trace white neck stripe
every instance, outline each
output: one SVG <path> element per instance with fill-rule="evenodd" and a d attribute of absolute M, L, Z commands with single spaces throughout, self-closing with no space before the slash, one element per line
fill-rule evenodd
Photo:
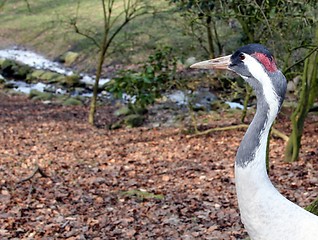
<path fill-rule="evenodd" d="M 275 90 L 271 80 L 268 76 L 264 69 L 261 65 L 256 59 L 251 56 L 247 54 L 243 54 L 245 55 L 244 63 L 247 68 L 252 75 L 261 85 L 263 89 L 263 93 L 270 110 L 268 115 L 269 121 L 273 121 L 278 111 L 279 107 L 279 98 Z"/>

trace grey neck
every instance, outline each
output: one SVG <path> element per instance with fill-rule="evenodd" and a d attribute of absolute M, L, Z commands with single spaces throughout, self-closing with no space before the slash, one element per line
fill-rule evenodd
<path fill-rule="evenodd" d="M 263 134 L 267 134 L 269 133 L 263 130 L 269 129 L 273 122 L 274 118 L 271 121 L 268 117 L 269 110 L 269 106 L 265 100 L 264 96 L 261 92 L 257 92 L 257 110 L 255 115 L 246 133 L 245 134 L 237 152 L 236 159 L 236 166 L 244 168 L 255 159 L 255 154 L 257 149 L 259 148 L 261 136 Z"/>
<path fill-rule="evenodd" d="M 273 123 L 282 104 L 285 95 L 286 87 L 286 80 L 284 76 L 279 70 L 274 73 L 267 73 L 269 79 L 274 79 L 271 82 L 273 89 L 269 89 L 269 86 L 263 87 L 261 82 L 252 77 L 244 79 L 253 87 L 257 98 L 257 110 L 255 115 L 241 143 L 237 152 L 236 159 L 236 165 L 239 167 L 245 167 L 256 159 L 256 152 L 259 148 L 261 143 L 261 139 L 268 136 L 270 128 Z M 273 101 L 270 107 L 267 101 L 264 94 L 268 94 L 270 96 L 268 98 Z M 271 94 L 270 90 L 271 91 L 275 91 L 275 94 Z M 266 145 L 262 147 L 266 150 Z M 260 161 L 265 161 L 265 159 L 260 159 Z M 265 88 L 266 93 L 262 92 Z"/>

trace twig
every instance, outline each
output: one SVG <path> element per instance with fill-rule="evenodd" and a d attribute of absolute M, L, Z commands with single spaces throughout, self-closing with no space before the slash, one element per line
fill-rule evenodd
<path fill-rule="evenodd" d="M 187 138 L 191 138 L 199 136 L 206 135 L 212 132 L 218 131 L 222 131 L 238 129 L 243 128 L 248 128 L 249 125 L 245 124 L 240 124 L 238 125 L 222 127 L 218 127 L 206 130 L 206 131 L 201 132 L 191 135 L 187 136 Z M 280 138 L 287 142 L 289 138 L 288 136 L 278 130 L 274 128 L 272 128 L 271 134 L 275 135 L 275 136 Z"/>
<path fill-rule="evenodd" d="M 19 181 L 18 183 L 21 183 L 29 180 L 33 178 L 37 172 L 38 173 L 43 177 L 48 178 L 50 178 L 37 164 L 34 170 L 31 175 Z"/>
<path fill-rule="evenodd" d="M 311 51 L 301 59 L 296 62 L 290 66 L 286 68 L 283 72 L 285 75 L 287 71 L 288 71 L 295 66 L 304 61 L 312 55 L 310 54 L 312 54 L 316 51 L 318 50 L 318 46 L 314 48 L 313 47 L 312 51 Z"/>
<path fill-rule="evenodd" d="M 272 127 L 272 131 L 271 133 L 277 137 L 278 137 L 285 141 L 286 142 L 288 142 L 289 138 L 287 135 L 280 131 Z"/>

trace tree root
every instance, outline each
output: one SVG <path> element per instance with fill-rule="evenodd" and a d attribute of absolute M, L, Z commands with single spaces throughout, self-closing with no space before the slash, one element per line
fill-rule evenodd
<path fill-rule="evenodd" d="M 37 164 L 35 168 L 32 173 L 32 174 L 25 178 L 21 179 L 18 183 L 18 184 L 29 180 L 33 178 L 37 172 L 38 173 L 43 177 L 46 178 L 50 178 Z"/>
<path fill-rule="evenodd" d="M 249 125 L 245 124 L 240 124 L 238 125 L 222 127 L 218 127 L 210 129 L 191 135 L 187 136 L 187 138 L 191 138 L 199 136 L 206 135 L 212 132 L 219 131 L 233 130 L 235 129 L 248 128 Z M 289 138 L 288 136 L 274 128 L 272 128 L 271 133 L 273 135 L 282 139 L 287 142 Z"/>

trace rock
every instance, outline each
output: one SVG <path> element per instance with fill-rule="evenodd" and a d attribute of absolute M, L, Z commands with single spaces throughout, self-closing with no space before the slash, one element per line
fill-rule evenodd
<path fill-rule="evenodd" d="M 5 82 L 3 87 L 7 89 L 13 89 L 15 86 L 13 82 Z"/>
<path fill-rule="evenodd" d="M 138 127 L 142 125 L 144 120 L 143 116 L 136 114 L 132 114 L 127 116 L 124 118 L 124 124 L 129 127 Z"/>
<path fill-rule="evenodd" d="M 38 80 L 42 78 L 40 77 L 46 72 L 43 70 L 34 70 L 33 72 L 28 75 L 26 79 L 30 81 L 34 80 Z"/>
<path fill-rule="evenodd" d="M 32 72 L 27 75 L 26 80 L 28 82 L 34 82 L 43 81 L 46 83 L 57 83 L 64 80 L 65 79 L 65 75 L 64 75 L 54 72 L 47 70 L 33 70 Z"/>
<path fill-rule="evenodd" d="M 192 110 L 196 112 L 202 111 L 206 111 L 206 108 L 202 105 L 198 104 L 196 104 L 192 106 Z"/>
<path fill-rule="evenodd" d="M 45 71 L 44 74 L 41 75 L 40 79 L 46 82 L 47 83 L 56 83 L 58 78 L 62 75 L 51 71 Z"/>
<path fill-rule="evenodd" d="M 47 101 L 52 100 L 53 96 L 53 94 L 45 92 L 41 92 L 37 90 L 33 89 L 30 91 L 29 98 L 35 100 Z"/>
<path fill-rule="evenodd" d="M 131 109 L 127 106 L 124 106 L 118 109 L 114 112 L 114 115 L 119 117 L 120 116 L 126 116 L 132 113 Z"/>
<path fill-rule="evenodd" d="M 109 128 L 112 130 L 118 129 L 122 127 L 123 121 L 124 120 L 118 120 L 118 121 L 112 124 L 111 124 Z"/>
<path fill-rule="evenodd" d="M 210 110 L 211 103 L 217 100 L 217 97 L 212 93 L 205 89 L 199 91 L 197 91 L 193 93 L 192 101 L 193 106 L 196 106 L 200 108 L 201 111 L 203 109 Z"/>
<path fill-rule="evenodd" d="M 81 87 L 75 87 L 72 93 L 72 94 L 76 96 L 80 96 L 88 92 L 87 91 L 87 90 Z"/>
<path fill-rule="evenodd" d="M 74 52 L 67 52 L 65 56 L 65 65 L 70 66 L 75 62 L 79 55 L 78 53 Z"/>
<path fill-rule="evenodd" d="M 60 57 L 59 61 L 63 63 L 67 66 L 71 66 L 77 59 L 79 57 L 79 53 L 74 52 L 70 51 L 69 51 L 65 53 Z"/>
<path fill-rule="evenodd" d="M 191 57 L 187 58 L 185 62 L 185 66 L 188 67 L 197 62 L 196 58 L 194 57 Z"/>
<path fill-rule="evenodd" d="M 32 70 L 30 66 L 16 62 L 12 60 L 6 59 L 3 60 L 1 60 L 0 64 L 1 74 L 3 74 L 5 76 L 14 78 L 19 80 L 23 80 L 26 79 L 27 76 Z"/>
<path fill-rule="evenodd" d="M 143 115 L 147 113 L 148 112 L 147 108 L 139 106 L 140 107 L 134 107 L 134 112 L 140 115 Z"/>
<path fill-rule="evenodd" d="M 0 84 L 2 84 L 6 82 L 5 78 L 0 74 Z"/>
<path fill-rule="evenodd" d="M 52 103 L 53 102 L 49 100 L 45 100 L 44 102 L 43 100 L 43 104 L 48 105 Z"/>
<path fill-rule="evenodd" d="M 71 98 L 67 98 L 64 102 L 63 100 L 62 105 L 67 106 L 79 106 L 84 104 L 79 100 L 80 99 L 69 97 Z"/>
<path fill-rule="evenodd" d="M 5 59 L 5 60 L 1 62 L 1 66 L 0 67 L 1 71 L 0 73 L 5 77 L 10 77 L 12 76 L 14 72 L 14 68 L 17 64 L 13 61 L 8 59 Z"/>
<path fill-rule="evenodd" d="M 296 86 L 294 82 L 293 81 L 289 81 L 287 84 L 287 92 L 295 92 L 296 88 Z"/>
<path fill-rule="evenodd" d="M 30 72 L 32 72 L 31 66 L 30 68 L 28 65 L 17 64 L 12 67 L 13 73 L 13 78 L 20 80 L 25 80 L 27 76 Z"/>
<path fill-rule="evenodd" d="M 213 102 L 210 105 L 210 110 L 212 111 L 216 111 L 220 109 L 229 109 L 230 107 L 229 105 L 225 103 L 218 100 Z"/>
<path fill-rule="evenodd" d="M 73 74 L 69 76 L 65 76 L 63 80 L 59 82 L 63 85 L 69 87 L 81 87 L 85 86 L 85 83 L 82 83 L 80 80 L 80 76 L 76 74 Z"/>
<path fill-rule="evenodd" d="M 301 80 L 301 76 L 296 76 L 296 77 L 291 80 L 293 81 L 288 81 L 287 86 L 287 92 L 295 92 L 299 83 Z"/>
<path fill-rule="evenodd" d="M 6 59 L 2 58 L 0 58 L 0 70 L 1 68 L 1 67 L 3 63 Z"/>

